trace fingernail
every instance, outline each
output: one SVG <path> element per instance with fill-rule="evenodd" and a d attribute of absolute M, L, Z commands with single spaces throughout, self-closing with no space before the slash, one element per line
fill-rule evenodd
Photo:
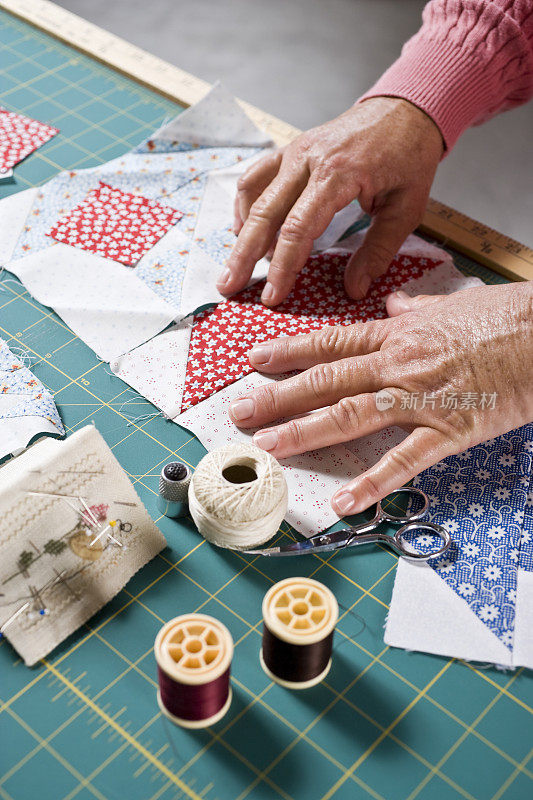
<path fill-rule="evenodd" d="M 261 299 L 262 303 L 268 303 L 273 299 L 274 295 L 274 288 L 271 283 L 267 282 L 262 292 Z"/>
<path fill-rule="evenodd" d="M 369 275 L 365 275 L 360 278 L 358 285 L 358 289 L 362 297 L 366 296 L 366 294 L 369 288 L 371 283 L 371 279 Z"/>
<path fill-rule="evenodd" d="M 272 350 L 271 346 L 265 344 L 261 344 L 253 347 L 249 355 L 250 360 L 257 364 L 266 364 L 269 360 L 271 356 Z"/>
<path fill-rule="evenodd" d="M 227 283 L 229 279 L 231 274 L 229 269 L 225 269 L 220 275 L 217 281 L 217 286 L 223 286 Z"/>
<path fill-rule="evenodd" d="M 237 420 L 245 420 L 252 416 L 254 412 L 254 400 L 247 398 L 235 401 L 230 404 L 230 409 L 232 417 Z"/>
<path fill-rule="evenodd" d="M 338 512 L 342 515 L 348 514 L 352 510 L 354 509 L 356 505 L 354 497 L 350 493 L 346 492 L 342 492 L 341 494 L 334 496 L 333 501 L 335 507 Z"/>
<path fill-rule="evenodd" d="M 394 294 L 396 297 L 402 300 L 405 300 L 409 299 L 409 296 L 405 291 L 401 290 L 397 290 Z"/>
<path fill-rule="evenodd" d="M 278 433 L 274 430 L 270 430 L 268 431 L 261 431 L 257 433 L 253 437 L 253 442 L 259 447 L 264 450 L 269 451 L 273 449 L 277 446 L 279 439 Z"/>

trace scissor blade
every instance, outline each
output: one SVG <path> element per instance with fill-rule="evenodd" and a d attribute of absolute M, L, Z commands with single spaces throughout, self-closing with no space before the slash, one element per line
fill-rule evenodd
<path fill-rule="evenodd" d="M 285 556 L 311 554 L 330 551 L 345 545 L 347 531 L 337 531 L 329 534 L 321 534 L 314 536 L 309 539 L 292 543 L 288 545 L 263 549 L 242 551 L 248 554 L 254 555 L 273 556 Z"/>
<path fill-rule="evenodd" d="M 289 545 L 264 549 L 252 550 L 246 550 L 242 552 L 253 555 L 274 556 L 282 556 L 303 554 L 310 551 L 316 551 L 316 547 L 310 542 L 306 541 L 296 542 Z"/>

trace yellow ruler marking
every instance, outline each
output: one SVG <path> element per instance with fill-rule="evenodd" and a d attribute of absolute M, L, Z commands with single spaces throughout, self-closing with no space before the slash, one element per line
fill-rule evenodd
<path fill-rule="evenodd" d="M 71 681 L 50 663 L 43 658 L 43 662 L 48 670 L 67 687 L 76 696 L 97 715 L 102 718 L 107 725 L 112 728 L 121 736 L 146 759 L 170 780 L 185 794 L 192 800 L 201 800 L 198 794 L 194 791 L 171 770 L 145 747 L 121 725 L 112 717 L 103 710 Z"/>
<path fill-rule="evenodd" d="M 0 7 L 143 85 L 185 106 L 189 106 L 202 98 L 211 88 L 210 84 L 180 69 L 113 34 L 108 32 L 47 0 L 0 0 Z M 449 207 L 431 198 L 420 230 L 512 280 L 533 280 L 533 250 Z M 253 121 L 269 134 L 278 145 L 286 144 L 299 134 L 300 130 L 244 101 L 238 101 Z"/>
<path fill-rule="evenodd" d="M 435 200 L 430 199 L 420 230 L 443 241 L 447 241 L 459 251 L 512 280 L 533 280 L 533 250 L 503 234 Z"/>

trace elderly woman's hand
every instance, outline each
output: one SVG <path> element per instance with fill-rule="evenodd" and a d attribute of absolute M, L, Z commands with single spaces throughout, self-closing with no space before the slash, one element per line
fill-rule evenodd
<path fill-rule="evenodd" d="M 318 333 L 278 339 L 255 346 L 250 353 L 250 363 L 261 372 L 278 373 L 293 370 L 306 370 L 297 376 L 259 388 L 231 404 L 230 417 L 239 427 L 251 428 L 319 409 L 313 413 L 255 433 L 254 443 L 280 458 L 357 438 L 395 424 L 411 432 L 404 441 L 383 456 L 377 464 L 347 484 L 333 497 L 332 506 L 341 515 L 359 512 L 443 458 L 533 420 L 533 283 L 473 288 L 447 296 L 421 296 L 412 299 L 400 291 L 387 298 L 388 319 L 348 326 L 326 327 Z M 383 402 L 375 402 L 379 391 Z"/>
<path fill-rule="evenodd" d="M 286 147 L 257 161 L 240 180 L 235 205 L 235 231 L 239 237 L 217 285 L 222 294 L 229 295 L 241 290 L 247 283 L 257 262 L 275 246 L 262 299 L 266 305 L 275 306 L 287 296 L 311 251 L 313 241 L 323 233 L 336 213 L 357 198 L 364 211 L 373 216 L 373 222 L 359 251 L 352 257 L 346 269 L 345 284 L 348 295 L 357 299 L 365 295 L 373 279 L 384 273 L 406 237 L 419 223 L 424 213 L 435 171 L 443 152 L 443 145 L 439 129 L 428 116 L 410 103 L 401 99 L 378 97 L 357 104 L 336 119 L 301 135 Z"/>

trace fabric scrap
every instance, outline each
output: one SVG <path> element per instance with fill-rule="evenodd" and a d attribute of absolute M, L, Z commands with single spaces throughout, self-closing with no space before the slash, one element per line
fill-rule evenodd
<path fill-rule="evenodd" d="M 69 214 L 59 220 L 48 235 L 65 244 L 83 249 L 130 266 L 135 264 L 183 216 L 181 212 L 137 194 L 128 193 L 99 181 L 99 187 L 88 194 L 80 205 L 76 206 Z"/>
<path fill-rule="evenodd" d="M 18 452 L 25 447 L 39 434 L 63 436 L 65 432 L 52 395 L 35 376 L 9 348 L 6 342 L 0 338 L 0 459 L 10 454 Z"/>
<path fill-rule="evenodd" d="M 176 145 L 180 143 L 193 145 L 197 147 L 210 146 L 229 146 L 264 147 L 273 143 L 270 137 L 258 128 L 247 115 L 237 100 L 221 83 L 217 82 L 201 100 L 168 123 L 164 124 L 148 140 L 147 149 L 166 143 Z"/>
<path fill-rule="evenodd" d="M 53 247 L 32 253 L 24 258 L 9 262 L 8 268 L 19 278 L 38 301 L 53 308 L 72 330 L 105 361 L 111 361 L 138 346 L 166 328 L 176 318 L 176 310 L 153 292 L 129 267 L 88 252 L 57 243 Z"/>
<path fill-rule="evenodd" d="M 56 135 L 59 129 L 25 116 L 0 107 L 0 171 L 7 171 Z"/>
<path fill-rule="evenodd" d="M 386 275 L 374 283 L 367 297 L 359 302 L 348 297 L 343 287 L 343 274 L 349 255 L 330 252 L 311 256 L 298 277 L 296 284 L 289 297 L 273 310 L 260 303 L 262 284 L 249 287 L 231 299 L 195 315 L 192 332 L 182 405 L 183 411 L 252 371 L 247 354 L 253 345 L 271 338 L 306 333 L 319 329 L 326 325 L 345 325 L 386 317 L 385 299 L 388 294 L 410 280 L 437 266 L 437 261 L 404 256 L 394 259 Z"/>
<path fill-rule="evenodd" d="M 385 637 L 387 644 L 441 654 L 486 661 L 507 666 L 522 664 L 533 666 L 532 652 L 523 646 L 525 632 L 519 618 L 533 618 L 533 591 L 526 600 L 521 598 L 521 616 L 517 616 L 519 584 L 518 574 L 528 570 L 521 568 L 521 549 L 530 547 L 529 494 L 533 457 L 533 425 L 530 424 L 442 461 L 415 477 L 414 485 L 427 492 L 430 502 L 429 519 L 446 527 L 452 535 L 452 548 L 440 558 L 431 560 L 424 566 L 449 588 L 437 590 L 439 595 L 448 598 L 447 604 L 438 607 L 435 579 L 426 574 L 422 582 L 419 566 L 402 561 L 397 573 Z M 419 536 L 416 549 L 430 548 L 431 542 Z M 417 604 L 419 624 L 413 627 L 413 603 Z M 449 617 L 453 610 L 458 608 L 460 616 Z M 480 633 L 480 622 L 490 636 Z M 515 647 L 519 641 L 523 643 L 515 653 Z"/>

